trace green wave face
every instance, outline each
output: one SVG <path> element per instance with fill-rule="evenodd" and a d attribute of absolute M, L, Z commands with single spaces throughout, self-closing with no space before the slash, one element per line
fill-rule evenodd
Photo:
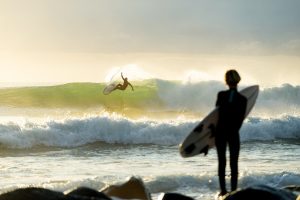
<path fill-rule="evenodd" d="M 146 80 L 148 81 L 132 82 L 134 86 L 134 90 L 133 92 L 129 86 L 125 91 L 116 90 L 108 95 L 104 95 L 101 91 L 107 86 L 103 83 L 70 83 L 62 85 L 53 86 L 33 87 L 5 88 L 0 89 L 0 106 L 16 107 L 21 108 L 27 107 L 34 108 L 80 108 L 103 107 L 111 111 L 128 108 L 134 109 L 156 108 L 157 108 L 163 105 L 157 94 L 157 89 L 155 80 Z"/>

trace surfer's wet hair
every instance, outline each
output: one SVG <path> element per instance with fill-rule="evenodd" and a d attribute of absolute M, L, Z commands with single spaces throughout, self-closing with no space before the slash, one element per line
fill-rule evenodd
<path fill-rule="evenodd" d="M 237 71 L 233 69 L 229 70 L 228 70 L 225 75 L 225 80 L 227 84 L 231 86 L 235 86 L 240 82 L 241 78 Z"/>

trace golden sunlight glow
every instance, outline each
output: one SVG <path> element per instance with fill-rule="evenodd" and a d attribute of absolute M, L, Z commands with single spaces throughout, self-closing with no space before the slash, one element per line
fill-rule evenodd
<path fill-rule="evenodd" d="M 195 70 L 189 70 L 185 72 L 183 82 L 186 83 L 193 83 L 201 81 L 205 81 L 214 80 L 214 77 L 211 76 L 207 73 L 201 71 Z"/>
<path fill-rule="evenodd" d="M 300 57 L 294 56 L 240 56 L 218 55 L 201 55 L 173 54 L 171 57 L 170 54 L 128 54 L 122 55 L 118 54 L 72 53 L 65 54 L 59 53 L 23 53 L 17 52 L 14 54 L 0 53 L 0 83 L 18 83 L 16 85 L 32 83 L 56 83 L 79 82 L 108 82 L 116 78 L 120 78 L 121 71 L 130 80 L 140 80 L 154 78 L 172 80 L 179 80 L 185 82 L 189 82 L 212 80 L 223 81 L 225 71 L 233 67 L 242 75 L 242 84 L 258 84 L 265 87 L 287 83 L 299 85 L 300 81 L 298 74 L 300 74 Z"/>
<path fill-rule="evenodd" d="M 0 1 L 0 65 L 0 83 L 15 83 L 19 84 L 38 83 L 97 82 L 108 82 L 115 78 L 120 78 L 121 72 L 131 80 L 139 80 L 153 78 L 172 80 L 179 80 L 186 82 L 213 80 L 223 81 L 224 73 L 230 66 L 234 66 L 242 75 L 242 83 L 249 84 L 258 83 L 262 85 L 279 85 L 285 83 L 300 85 L 300 44 L 298 24 L 299 13 L 296 6 L 289 7 L 284 19 L 274 11 L 287 5 L 283 2 L 279 4 L 265 4 L 263 8 L 251 7 L 257 14 L 250 19 L 244 12 L 234 12 L 245 8 L 243 3 L 236 3 L 217 4 L 210 2 L 192 1 L 194 2 L 178 1 L 171 4 L 165 1 L 159 3 L 168 10 L 158 9 L 155 2 L 145 1 L 94 1 L 87 3 L 83 1 L 54 1 L 50 0 L 36 1 L 29 1 L 19 1 L 17 6 L 13 1 Z M 204 11 L 207 6 L 216 9 L 214 13 Z M 265 26 L 264 21 L 273 21 L 274 27 Z M 184 12 L 178 14 L 178 8 L 189 8 Z"/>

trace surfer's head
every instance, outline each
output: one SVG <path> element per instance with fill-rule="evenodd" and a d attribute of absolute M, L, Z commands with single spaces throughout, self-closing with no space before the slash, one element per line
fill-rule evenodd
<path fill-rule="evenodd" d="M 240 76 L 236 70 L 232 69 L 230 70 L 228 70 L 225 75 L 225 80 L 228 86 L 237 86 L 237 85 L 240 81 L 241 80 Z"/>

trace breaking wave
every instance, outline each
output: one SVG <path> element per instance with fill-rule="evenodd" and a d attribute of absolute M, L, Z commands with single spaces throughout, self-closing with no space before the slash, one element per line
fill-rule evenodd
<path fill-rule="evenodd" d="M 131 120 L 127 118 L 108 116 L 96 117 L 77 118 L 64 120 L 50 120 L 42 122 L 37 122 L 33 120 L 20 123 L 14 122 L 0 123 L 0 143 L 3 148 L 30 148 L 38 146 L 55 147 L 75 147 L 89 144 L 97 142 L 102 142 L 112 144 L 144 144 L 167 145 L 178 145 L 196 125 L 199 121 L 180 120 L 162 121 L 140 120 Z M 241 141 L 271 141 L 275 139 L 300 139 L 300 117 L 286 116 L 285 117 L 272 119 L 254 118 L 247 119 L 241 129 Z"/>

